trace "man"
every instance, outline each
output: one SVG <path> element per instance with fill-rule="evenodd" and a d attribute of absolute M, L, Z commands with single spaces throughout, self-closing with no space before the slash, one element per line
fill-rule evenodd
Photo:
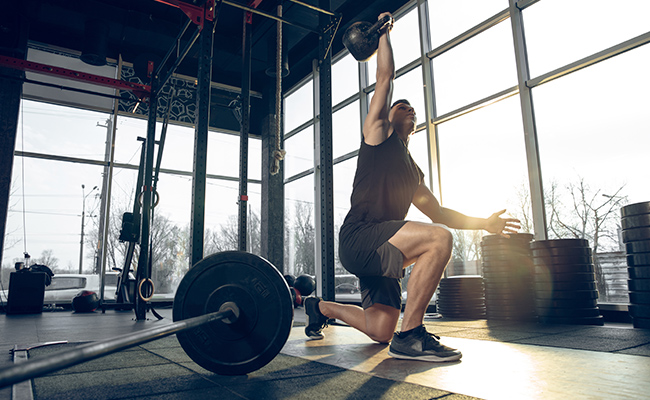
<path fill-rule="evenodd" d="M 423 324 L 424 314 L 451 255 L 452 236 L 448 228 L 463 229 L 481 229 L 506 236 L 519 228 L 517 219 L 500 219 L 505 210 L 496 213 L 486 219 L 468 217 L 455 211 L 442 207 L 423 181 L 423 174 L 411 157 L 407 149 L 408 141 L 416 126 L 415 111 L 405 99 L 391 104 L 395 68 L 389 34 L 392 21 L 382 28 L 377 55 L 377 76 L 375 90 L 363 128 L 363 140 L 361 144 L 351 198 L 351 208 L 340 231 L 339 254 L 344 267 L 359 278 L 362 295 L 362 307 L 333 303 L 313 297 L 305 299 L 305 309 L 309 320 L 305 332 L 312 339 L 323 339 L 322 330 L 330 318 L 341 320 L 380 343 L 391 343 L 388 354 L 396 358 L 413 359 L 436 362 L 459 360 L 462 356 L 459 351 L 440 344 L 437 337 L 427 332 Z M 401 291 L 400 282 L 404 268 L 414 263 L 407 289 L 408 295 L 400 332 L 395 332 L 401 309 Z M 431 219 L 432 224 L 404 220 L 411 203 Z"/>

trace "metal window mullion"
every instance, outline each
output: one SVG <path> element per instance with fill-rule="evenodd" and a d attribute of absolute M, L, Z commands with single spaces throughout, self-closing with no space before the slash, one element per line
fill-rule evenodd
<path fill-rule="evenodd" d="M 343 100 L 332 107 L 333 113 L 338 111 L 342 109 L 351 104 L 358 99 L 359 95 L 358 93 L 354 93 L 354 94 Z"/>
<path fill-rule="evenodd" d="M 541 0 L 520 0 L 516 2 L 516 6 L 519 10 L 523 10 L 532 5 L 540 1 Z"/>
<path fill-rule="evenodd" d="M 319 42 L 319 58 L 313 63 L 314 75 L 314 110 L 318 113 L 315 145 L 314 176 L 315 181 L 316 247 L 315 260 L 317 285 L 316 292 L 318 296 L 329 301 L 335 301 L 334 284 L 335 267 L 334 254 L 333 197 L 332 128 L 331 65 L 332 55 L 328 50 L 333 31 L 323 29 L 331 22 L 331 17 L 326 15 L 319 15 L 319 24 L 321 31 Z M 319 7 L 329 9 L 331 5 L 331 0 L 319 0 Z"/>
<path fill-rule="evenodd" d="M 203 258 L 204 246 L 205 218 L 206 182 L 207 164 L 207 155 L 209 124 L 209 108 L 210 102 L 213 44 L 213 22 L 205 21 L 204 29 L 200 37 L 197 80 L 198 85 L 196 94 L 197 98 L 193 169 L 192 188 L 190 246 L 190 268 Z"/>
<path fill-rule="evenodd" d="M 248 215 L 248 191 L 247 182 L 248 174 L 249 142 L 248 144 L 250 125 L 250 90 L 251 82 L 252 24 L 248 22 L 247 14 L 244 13 L 242 25 L 243 27 L 242 42 L 242 110 L 240 132 L 239 178 L 238 219 L 238 250 L 243 251 L 247 251 Z"/>
<path fill-rule="evenodd" d="M 398 69 L 395 74 L 395 80 L 405 75 L 421 65 L 421 58 L 417 58 L 406 65 Z M 363 92 L 367 94 L 371 93 L 375 90 L 376 82 L 364 87 Z M 366 62 L 361 64 L 367 64 Z"/>
<path fill-rule="evenodd" d="M 313 118 L 308 121 L 295 128 L 288 132 L 284 134 L 284 141 L 294 136 L 303 130 L 307 128 L 315 123 L 315 119 Z"/>
<path fill-rule="evenodd" d="M 358 62 L 359 82 L 359 98 L 360 102 L 359 106 L 360 116 L 359 139 L 361 140 L 363 137 L 363 126 L 369 110 L 368 92 L 366 92 L 366 88 L 369 84 L 369 75 L 367 62 Z"/>
<path fill-rule="evenodd" d="M 298 173 L 287 178 L 285 178 L 284 183 L 285 185 L 291 183 L 314 173 L 314 169 L 313 167 Z"/>
<path fill-rule="evenodd" d="M 417 10 L 418 14 L 421 49 L 421 55 L 420 60 L 422 67 L 422 73 L 424 86 L 425 112 L 429 164 L 429 187 L 432 189 L 437 186 L 441 202 L 442 200 L 442 192 L 440 170 L 440 163 L 437 125 L 433 123 L 437 114 L 435 99 L 432 61 L 426 56 L 431 49 L 430 24 L 429 20 L 428 3 L 426 0 L 418 0 Z M 434 181 L 434 176 L 438 181 Z"/>
<path fill-rule="evenodd" d="M 519 93 L 519 89 L 518 84 L 514 86 L 464 106 L 445 114 L 434 118 L 433 123 L 436 125 L 446 122 L 476 110 L 510 97 Z"/>
<path fill-rule="evenodd" d="M 522 113 L 526 154 L 528 170 L 535 239 L 544 241 L 547 237 L 546 218 L 544 200 L 543 185 L 536 129 L 532 96 L 531 90 L 526 84 L 529 78 L 529 72 L 522 16 L 522 11 L 517 7 L 516 0 L 509 0 L 510 17 L 513 34 L 518 83 Z"/>

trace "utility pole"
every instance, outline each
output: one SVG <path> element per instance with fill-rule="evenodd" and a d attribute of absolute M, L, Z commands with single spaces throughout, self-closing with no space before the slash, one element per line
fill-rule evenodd
<path fill-rule="evenodd" d="M 80 245 L 79 268 L 79 274 L 83 274 L 83 256 L 84 236 L 85 214 L 85 203 L 86 199 L 92 192 L 98 188 L 96 185 L 86 196 L 85 194 L 85 186 L 86 185 L 82 184 L 82 205 L 81 234 Z"/>

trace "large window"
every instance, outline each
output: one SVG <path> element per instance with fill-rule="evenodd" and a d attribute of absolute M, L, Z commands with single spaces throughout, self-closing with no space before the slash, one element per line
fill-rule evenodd
<path fill-rule="evenodd" d="M 433 59 L 434 81 L 434 88 L 438 115 L 442 115 L 516 85 L 517 79 L 511 29 L 509 21 L 500 23 L 484 32 Z"/>
<path fill-rule="evenodd" d="M 621 227 L 620 209 L 624 204 L 647 201 L 650 197 L 650 162 L 646 151 L 650 145 L 650 120 L 647 111 L 650 106 L 650 100 L 642 94 L 650 91 L 650 84 L 643 78 L 650 65 L 650 48 L 645 47 L 619 56 L 544 85 L 534 90 L 541 163 L 543 170 L 547 228 L 550 238 L 581 237 L 588 239 L 593 252 L 599 288 L 600 301 L 628 303 L 625 251 L 620 235 Z"/>
<path fill-rule="evenodd" d="M 24 100 L 22 104 L 5 242 L 2 264 L 5 279 L 16 261 L 23 261 L 25 252 L 31 255 L 30 263 L 46 264 L 57 273 L 72 272 L 97 273 L 102 261 L 98 256 L 102 200 L 108 195 L 108 156 L 105 152 L 110 148 L 112 115 L 64 106 Z M 159 196 L 151 228 L 153 277 L 158 294 L 172 294 L 189 265 L 189 253 L 194 135 L 194 127 L 170 124 L 167 131 L 157 191 Z M 208 147 L 208 177 L 206 191 L 205 254 L 237 248 L 239 149 L 239 137 L 231 134 L 210 131 Z M 111 181 L 106 262 L 106 270 L 124 266 L 127 244 L 118 242 L 124 213 L 132 211 L 136 196 L 138 168 L 143 144 L 137 137 L 146 137 L 147 120 L 121 116 L 117 120 L 114 154 L 115 162 Z M 260 254 L 260 217 L 261 189 L 258 183 L 249 183 L 248 236 L 249 251 Z M 261 140 L 250 138 L 249 143 L 249 178 L 255 180 L 261 177 Z M 161 124 L 157 124 L 157 138 L 161 137 Z M 138 263 L 137 249 L 132 261 Z"/>
<path fill-rule="evenodd" d="M 531 77 L 537 76 L 568 64 L 650 31 L 647 17 L 650 13 L 650 3 L 645 0 L 634 0 L 622 2 L 603 0 L 580 1 L 542 0 L 524 10 L 526 42 Z"/>

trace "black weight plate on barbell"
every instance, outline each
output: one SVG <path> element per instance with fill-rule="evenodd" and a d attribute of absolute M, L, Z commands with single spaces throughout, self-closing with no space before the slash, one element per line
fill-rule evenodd
<path fill-rule="evenodd" d="M 597 299 L 536 299 L 535 304 L 537 308 L 591 308 L 597 307 Z"/>
<path fill-rule="evenodd" d="M 543 257 L 533 257 L 533 264 L 537 266 L 560 266 L 564 265 L 585 264 L 589 264 L 593 263 L 592 256 L 545 256 Z"/>
<path fill-rule="evenodd" d="M 589 247 L 589 243 L 586 239 L 574 238 L 568 239 L 561 239 L 539 240 L 530 243 L 530 248 L 534 250 L 537 249 L 551 248 L 560 247 Z"/>
<path fill-rule="evenodd" d="M 643 227 L 639 228 L 635 228 L 624 230 L 622 231 L 623 241 L 625 243 L 634 241 L 649 240 L 650 238 L 650 227 Z"/>
<path fill-rule="evenodd" d="M 650 202 L 639 202 L 641 203 L 636 203 L 624 206 L 621 209 L 621 217 L 627 217 L 635 215 L 648 214 L 650 213 Z"/>
<path fill-rule="evenodd" d="M 537 315 L 541 317 L 548 317 L 571 318 L 579 318 L 596 317 L 600 315 L 600 312 L 598 308 L 591 307 L 589 308 L 555 308 L 545 307 L 541 308 L 537 307 L 536 310 Z"/>
<path fill-rule="evenodd" d="M 650 304 L 650 291 L 631 291 L 627 294 L 629 295 L 630 303 L 637 304 Z"/>
<path fill-rule="evenodd" d="M 625 217 L 621 218 L 621 225 L 623 230 L 632 229 L 630 228 L 646 227 L 650 226 L 650 214 L 644 214 L 642 215 L 637 215 Z"/>
<path fill-rule="evenodd" d="M 534 285 L 535 290 L 545 291 L 556 290 L 563 291 L 586 290 L 597 290 L 596 280 L 592 279 L 588 281 L 578 281 L 556 282 L 551 282 L 537 281 Z"/>
<path fill-rule="evenodd" d="M 627 265 L 631 267 L 638 266 L 646 265 L 650 265 L 650 253 L 639 253 L 635 254 L 627 255 Z"/>
<path fill-rule="evenodd" d="M 259 369 L 271 361 L 279 352 L 287 341 L 292 326 L 293 316 L 293 305 L 289 288 L 282 274 L 271 264 L 262 258 L 250 253 L 231 251 L 211 255 L 201 260 L 189 270 L 179 285 L 175 296 L 173 308 L 173 320 L 177 321 L 217 311 L 227 301 L 235 302 L 239 308 L 240 316 L 232 325 L 217 321 L 178 333 L 177 337 L 182 347 L 191 359 L 207 370 L 224 375 L 243 375 Z"/>
<path fill-rule="evenodd" d="M 598 292 L 595 290 L 568 291 L 541 291 L 537 290 L 535 293 L 535 299 L 551 299 L 553 300 L 558 299 L 598 299 Z"/>
<path fill-rule="evenodd" d="M 633 318 L 632 320 L 633 326 L 634 328 L 643 329 L 650 329 L 650 318 Z"/>
<path fill-rule="evenodd" d="M 555 247 L 557 248 L 550 247 L 552 248 L 536 249 L 532 249 L 532 257 L 550 257 L 581 256 L 585 256 L 589 257 L 592 255 L 591 248 L 587 247 Z"/>
<path fill-rule="evenodd" d="M 602 315 L 594 317 L 577 318 L 556 317 L 538 316 L 538 322 L 545 324 L 557 324 L 580 325 L 604 325 L 604 319 Z"/>
<path fill-rule="evenodd" d="M 628 280 L 628 287 L 630 291 L 650 291 L 650 279 L 630 279 L 632 280 Z"/>
<path fill-rule="evenodd" d="M 629 314 L 634 318 L 650 318 L 650 305 L 640 304 L 631 304 L 628 306 Z"/>
<path fill-rule="evenodd" d="M 640 241 L 631 241 L 626 243 L 626 253 L 629 254 L 643 253 L 650 252 L 650 240 L 644 240 Z"/>
<path fill-rule="evenodd" d="M 535 271 L 535 282 L 592 282 L 596 280 L 596 276 L 593 272 L 593 268 L 591 269 L 586 268 L 582 268 L 578 270 L 583 272 L 562 272 L 548 271 L 540 269 Z"/>
<path fill-rule="evenodd" d="M 640 266 L 636 267 L 628 267 L 628 275 L 630 279 L 650 279 L 650 266 Z"/>

